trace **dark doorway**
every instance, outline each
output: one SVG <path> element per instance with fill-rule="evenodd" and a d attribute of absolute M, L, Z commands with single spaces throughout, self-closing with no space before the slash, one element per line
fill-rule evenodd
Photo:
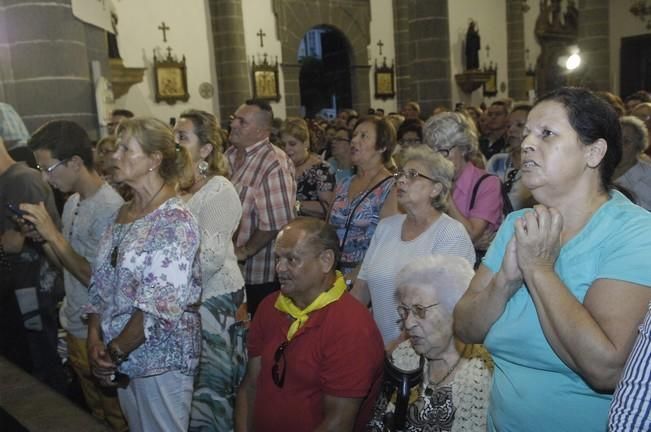
<path fill-rule="evenodd" d="M 645 35 L 622 38 L 621 42 L 620 57 L 620 93 L 623 98 L 639 90 L 647 90 L 651 89 L 651 35 L 647 34 Z"/>
<path fill-rule="evenodd" d="M 304 108 L 306 117 L 313 117 L 321 111 L 326 110 L 325 114 L 334 115 L 337 110 L 352 107 L 351 74 L 350 47 L 346 37 L 339 31 L 329 26 L 317 26 L 306 32 L 299 47 L 298 60 L 301 65 L 299 80 L 301 99 L 301 104 Z"/>

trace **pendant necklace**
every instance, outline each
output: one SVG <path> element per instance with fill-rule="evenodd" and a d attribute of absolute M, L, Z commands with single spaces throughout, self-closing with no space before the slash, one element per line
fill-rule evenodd
<path fill-rule="evenodd" d="M 113 247 L 110 258 L 110 263 L 113 268 L 116 268 L 118 259 L 119 251 L 119 247 L 130 231 L 133 225 L 134 225 L 136 221 L 134 218 L 134 221 L 130 223 L 126 230 L 118 240 L 117 244 Z M 149 206 L 160 193 L 167 183 L 163 182 L 162 186 L 152 198 L 148 202 L 143 209 L 144 212 Z M 136 214 L 136 219 L 140 215 Z"/>

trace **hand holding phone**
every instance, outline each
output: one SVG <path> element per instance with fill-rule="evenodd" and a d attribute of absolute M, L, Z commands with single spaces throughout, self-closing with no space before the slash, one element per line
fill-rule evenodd
<path fill-rule="evenodd" d="M 6 203 L 6 207 L 20 220 L 17 222 L 27 224 L 33 227 L 33 223 L 25 219 L 24 216 L 26 212 L 22 210 L 15 205 L 11 203 Z"/>

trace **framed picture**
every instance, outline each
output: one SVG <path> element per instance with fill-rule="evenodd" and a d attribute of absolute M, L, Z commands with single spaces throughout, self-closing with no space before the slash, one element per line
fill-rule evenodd
<path fill-rule="evenodd" d="M 171 49 L 168 48 L 168 54 L 166 58 L 159 60 L 154 52 L 155 93 L 155 99 L 157 103 L 164 101 L 171 105 L 179 101 L 185 102 L 189 100 L 189 96 L 187 82 L 187 70 L 184 55 L 181 62 L 177 61 L 171 54 Z"/>
<path fill-rule="evenodd" d="M 497 67 L 492 65 L 484 71 L 490 75 L 487 81 L 484 82 L 483 87 L 483 93 L 484 97 L 492 97 L 497 95 Z"/>
<path fill-rule="evenodd" d="M 395 96 L 394 85 L 394 66 L 389 67 L 386 63 L 386 57 L 385 57 L 382 65 L 378 66 L 376 61 L 374 77 L 375 83 L 375 98 L 384 99 L 392 98 Z"/>
<path fill-rule="evenodd" d="M 257 99 L 272 101 L 280 101 L 279 86 L 279 82 L 278 63 L 270 64 L 267 59 L 267 55 L 265 53 L 263 62 L 257 65 L 254 58 L 252 65 L 253 97 Z"/>

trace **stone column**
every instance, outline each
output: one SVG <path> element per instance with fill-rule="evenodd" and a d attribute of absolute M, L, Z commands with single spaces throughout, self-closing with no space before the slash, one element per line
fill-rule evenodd
<path fill-rule="evenodd" d="M 407 101 L 412 100 L 410 81 L 411 83 L 410 71 L 409 34 L 408 20 L 409 2 L 402 0 L 393 0 L 394 20 L 394 40 L 396 55 L 396 62 L 395 66 L 396 80 L 397 106 L 399 110 Z"/>
<path fill-rule="evenodd" d="M 252 94 L 250 87 L 248 60 L 246 54 L 241 0 L 210 0 L 209 2 L 214 44 L 220 114 L 223 122 L 246 100 L 250 98 Z"/>
<path fill-rule="evenodd" d="M 507 0 L 507 48 L 508 70 L 508 89 L 509 96 L 515 100 L 527 100 L 525 54 L 523 0 Z"/>
<path fill-rule="evenodd" d="M 97 121 L 94 88 L 91 76 L 90 59 L 101 59 L 101 45 L 105 43 L 105 33 L 78 20 L 72 14 L 70 0 L 51 0 L 47 2 L 6 0 L 0 0 L 2 20 L 0 39 L 1 72 L 3 80 L 3 92 L 6 101 L 14 106 L 31 132 L 49 120 L 64 119 L 75 121 L 87 129 L 92 137 L 97 135 Z M 107 54 L 103 56 L 105 65 Z M 89 41 L 92 46 L 89 51 Z"/>
<path fill-rule="evenodd" d="M 420 103 L 422 116 L 428 117 L 436 106 L 442 105 L 446 107 L 451 107 L 451 87 L 449 33 L 448 0 L 410 0 L 408 15 L 409 43 L 411 97 Z"/>
<path fill-rule="evenodd" d="M 609 79 L 610 75 L 609 27 L 609 0 L 582 0 L 579 4 L 578 46 L 581 50 L 583 75 L 579 84 L 586 85 L 595 90 L 611 90 Z"/>

